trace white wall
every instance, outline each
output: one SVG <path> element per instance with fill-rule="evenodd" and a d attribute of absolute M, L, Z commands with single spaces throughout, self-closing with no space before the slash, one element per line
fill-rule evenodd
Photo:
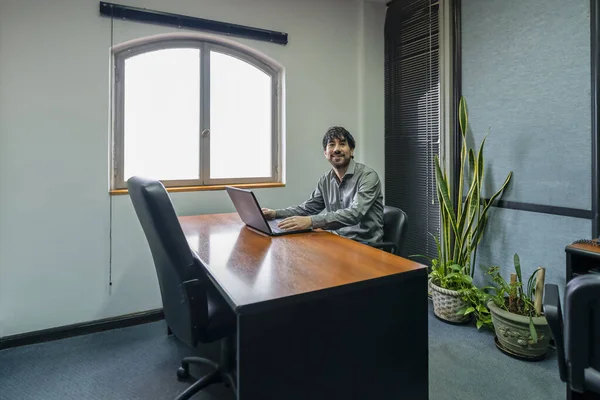
<path fill-rule="evenodd" d="M 360 140 L 357 144 L 357 160 L 366 164 L 373 168 L 378 172 L 383 188 L 385 188 L 384 181 L 384 135 L 385 131 L 384 108 L 384 86 L 385 82 L 384 67 L 384 55 L 385 51 L 384 30 L 386 8 L 383 3 L 365 2 L 363 7 L 359 9 L 359 26 L 363 33 L 358 36 L 359 46 L 359 105 L 359 112 Z"/>
<path fill-rule="evenodd" d="M 152 309 L 162 306 L 150 253 L 128 196 L 108 196 L 108 111 L 110 20 L 99 16 L 97 0 L 59 0 L 44 2 L 33 0 L 0 0 L 0 337 Z M 287 187 L 256 191 L 260 201 L 267 207 L 281 207 L 304 200 L 328 165 L 321 152 L 320 141 L 327 127 L 339 123 L 357 135 L 359 160 L 376 167 L 383 181 L 383 5 L 354 0 L 127 0 L 124 4 L 288 32 L 288 46 L 240 40 L 270 55 L 285 66 L 287 77 Z M 234 211 L 224 191 L 179 193 L 171 195 L 179 215 Z M 114 43 L 154 33 L 173 31 L 165 28 L 115 20 Z M 109 289 L 108 280 L 111 257 L 113 286 Z"/>

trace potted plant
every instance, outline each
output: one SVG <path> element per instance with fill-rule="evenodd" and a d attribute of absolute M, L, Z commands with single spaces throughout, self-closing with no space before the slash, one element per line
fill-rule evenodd
<path fill-rule="evenodd" d="M 514 258 L 515 273 L 511 274 L 510 284 L 500 275 L 498 266 L 491 267 L 488 272 L 496 286 L 495 294 L 491 296 L 487 305 L 490 311 L 496 336 L 496 344 L 499 349 L 508 354 L 527 360 L 535 360 L 543 358 L 546 354 L 551 335 L 548 324 L 544 316 L 542 303 L 545 274 L 545 269 L 540 267 L 533 272 L 524 286 L 523 282 L 519 257 L 515 253 Z"/>
<path fill-rule="evenodd" d="M 511 180 L 512 170 L 508 175 L 500 189 L 487 200 L 483 198 L 482 189 L 484 173 L 484 162 L 483 151 L 486 138 L 482 140 L 478 152 L 467 148 L 468 116 L 465 97 L 461 97 L 459 105 L 459 122 L 462 138 L 460 162 L 458 195 L 453 196 L 448 180 L 449 173 L 440 164 L 439 157 L 435 156 L 435 161 L 437 196 L 440 209 L 441 221 L 440 238 L 436 237 L 437 251 L 437 258 L 431 260 L 429 279 L 435 315 L 445 321 L 460 323 L 468 321 L 473 312 L 478 319 L 478 328 L 484 323 L 481 314 L 487 312 L 484 304 L 476 304 L 473 308 L 469 302 L 469 298 L 478 293 L 472 282 L 477 248 L 483 236 L 488 218 L 488 211 L 491 205 L 503 192 Z"/>

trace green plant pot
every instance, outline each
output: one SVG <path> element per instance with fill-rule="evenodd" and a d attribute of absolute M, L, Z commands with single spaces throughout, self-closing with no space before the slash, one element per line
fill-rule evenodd
<path fill-rule="evenodd" d="M 430 280 L 429 283 L 431 290 L 434 313 L 439 319 L 456 324 L 467 323 L 470 319 L 470 314 L 466 315 L 461 315 L 457 314 L 458 310 L 467 306 L 466 302 L 462 300 L 462 299 L 457 291 L 442 288 L 436 285 Z"/>
<path fill-rule="evenodd" d="M 491 313 L 493 323 L 497 339 L 502 349 L 510 354 L 521 358 L 534 360 L 544 357 L 547 351 L 551 337 L 551 333 L 546 319 L 544 316 L 532 318 L 538 337 L 538 341 L 534 343 L 531 337 L 529 325 L 530 321 L 529 317 L 516 314 L 507 311 L 499 307 L 491 300 L 487 305 Z"/>

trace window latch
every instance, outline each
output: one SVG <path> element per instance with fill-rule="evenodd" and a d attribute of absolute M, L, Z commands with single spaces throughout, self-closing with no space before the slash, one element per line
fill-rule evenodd
<path fill-rule="evenodd" d="M 204 137 L 205 137 L 210 134 L 210 130 L 209 129 L 205 129 L 201 132 L 201 136 Z"/>

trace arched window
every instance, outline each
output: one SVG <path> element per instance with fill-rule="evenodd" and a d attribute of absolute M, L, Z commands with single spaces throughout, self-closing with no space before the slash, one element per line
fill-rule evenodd
<path fill-rule="evenodd" d="M 283 101 L 282 97 L 283 67 L 259 52 L 230 40 L 207 35 L 178 35 L 160 35 L 124 43 L 113 48 L 114 73 L 114 128 L 112 140 L 112 189 L 125 189 L 128 177 L 138 175 L 160 179 L 166 187 L 220 185 L 281 182 L 281 156 Z"/>

